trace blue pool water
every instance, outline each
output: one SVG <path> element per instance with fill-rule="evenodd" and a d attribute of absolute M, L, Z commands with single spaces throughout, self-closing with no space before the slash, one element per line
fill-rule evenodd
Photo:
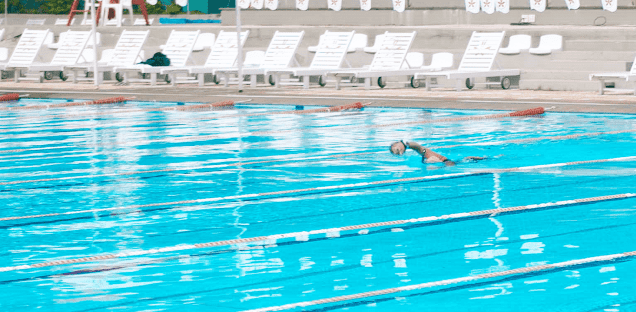
<path fill-rule="evenodd" d="M 209 242 L 333 228 L 384 221 L 403 220 L 635 192 L 636 162 L 630 160 L 538 168 L 519 172 L 489 173 L 451 178 L 450 174 L 636 156 L 635 122 L 633 115 L 547 113 L 539 117 L 419 124 L 407 122 L 492 114 L 503 112 L 373 108 L 352 112 L 308 114 L 274 114 L 304 108 L 295 106 L 239 105 L 234 109 L 202 112 L 150 111 L 146 109 L 175 107 L 178 103 L 130 102 L 125 104 L 41 110 L 4 110 L 0 115 L 0 218 L 85 211 L 80 213 L 0 221 L 0 268 Z M 104 260 L 0 271 L 0 311 L 242 311 L 549 264 L 634 251 L 636 199 L 630 198 L 442 222 L 423 222 L 350 231 L 215 247 L 166 250 Z M 291 309 L 297 311 L 633 311 L 636 307 L 636 261 L 625 256 L 615 261 L 601 261 L 526 274 L 518 274 Z M 388 153 L 389 143 L 406 138 L 423 144 L 459 163 L 454 168 L 422 163 L 413 150 L 399 158 Z M 442 175 L 436 180 L 342 187 L 348 184 Z M 624 132 L 547 140 L 508 141 L 611 131 Z M 58 100 L 22 100 L 1 107 L 62 103 Z M 488 156 L 486 160 L 475 163 L 460 162 L 464 156 Z M 328 186 L 333 188 L 285 193 L 281 192 Z"/>

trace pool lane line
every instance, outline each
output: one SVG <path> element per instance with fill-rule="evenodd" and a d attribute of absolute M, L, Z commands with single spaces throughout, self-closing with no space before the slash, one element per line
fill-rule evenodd
<path fill-rule="evenodd" d="M 294 238 L 300 241 L 307 241 L 310 235 L 325 234 L 326 237 L 339 237 L 341 232 L 346 231 L 361 230 L 357 233 L 365 236 L 370 228 L 393 226 L 429 222 L 435 222 L 452 220 L 471 219 L 482 216 L 493 216 L 501 214 L 553 207 L 563 207 L 636 197 L 633 193 L 619 194 L 553 202 L 520 206 L 459 213 L 439 216 L 431 216 L 399 220 L 370 223 L 333 228 L 253 237 L 192 244 L 182 244 L 175 246 L 125 252 L 88 257 L 43 262 L 27 265 L 0 267 L 0 272 L 4 272 L 71 264 L 90 262 L 136 256 L 143 256 L 160 253 L 216 247 L 232 245 L 242 245 L 257 242 L 263 242 L 268 245 L 274 245 L 278 239 Z"/>
<path fill-rule="evenodd" d="M 347 105 L 331 106 L 308 110 L 294 110 L 278 111 L 266 113 L 257 113 L 215 116 L 205 117 L 179 118 L 173 118 L 165 120 L 144 120 L 143 122 L 131 121 L 127 121 L 107 127 L 102 126 L 101 129 L 117 129 L 123 127 L 132 126 L 136 127 L 143 126 L 147 126 L 144 128 L 151 128 L 148 124 L 161 123 L 163 127 L 168 123 L 179 125 L 176 121 L 183 121 L 187 122 L 198 121 L 209 121 L 227 118 L 239 118 L 260 116 L 283 115 L 298 115 L 322 113 L 359 110 L 371 104 L 367 103 L 356 102 Z M 93 125 L 83 125 L 79 128 L 72 125 L 65 125 L 61 126 L 43 127 L 16 128 L 0 129 L 0 133 L 22 132 L 9 138 L 18 139 L 26 133 L 34 133 L 39 135 L 38 138 L 41 138 L 41 131 L 45 129 L 48 134 L 52 130 L 73 130 L 62 133 L 65 135 L 70 135 L 79 132 L 83 132 L 93 129 L 88 128 Z M 182 109 L 171 108 L 169 109 L 152 109 L 146 110 L 151 112 L 158 111 L 185 111 Z M 61 134 L 56 132 L 46 136 L 58 136 Z M 112 114 L 107 112 L 99 113 L 100 114 Z M 126 113 L 129 111 L 120 111 L 119 113 Z M 347 114 L 342 114 L 338 116 L 349 115 Z"/>
<path fill-rule="evenodd" d="M 46 109 L 55 108 L 70 107 L 79 106 L 102 105 L 122 103 L 133 99 L 136 97 L 129 98 L 121 96 L 116 97 L 106 98 L 96 100 L 81 102 L 68 102 L 42 105 L 22 106 L 0 107 L 0 111 L 6 111 L 29 110 Z"/>
<path fill-rule="evenodd" d="M 145 145 L 155 143 L 169 143 L 192 142 L 197 142 L 215 139 L 241 138 L 255 136 L 265 136 L 275 134 L 279 134 L 296 133 L 300 131 L 318 131 L 322 129 L 328 129 L 329 131 L 344 130 L 358 130 L 362 128 L 369 128 L 373 129 L 377 128 L 396 127 L 407 125 L 443 123 L 448 122 L 467 121 L 488 120 L 513 117 L 525 117 L 544 113 L 544 107 L 537 107 L 530 109 L 498 114 L 470 116 L 428 120 L 414 121 L 408 121 L 396 123 L 373 125 L 355 125 L 347 126 L 315 127 L 304 129 L 274 130 L 270 131 L 260 131 L 244 133 L 219 135 L 220 134 L 182 137 L 164 139 L 148 140 L 135 140 L 119 141 L 109 144 L 97 144 L 92 146 L 120 146 L 135 145 Z"/>
<path fill-rule="evenodd" d="M 269 307 L 246 310 L 240 312 L 259 312 L 280 311 L 304 307 L 328 304 L 380 296 L 397 293 L 456 284 L 460 284 L 485 280 L 501 277 L 530 274 L 562 269 L 570 267 L 615 261 L 636 256 L 636 251 L 632 251 L 609 255 L 605 255 L 565 261 L 551 264 L 547 264 L 528 267 L 523 267 L 515 269 L 449 279 L 391 288 L 348 295 L 334 297 L 308 301 Z"/>
<path fill-rule="evenodd" d="M 364 103 L 356 102 L 356 103 L 305 110 L 289 110 L 269 112 L 259 113 L 251 113 L 231 115 L 219 115 L 202 117 L 180 118 L 174 118 L 162 121 L 146 120 L 142 123 L 125 122 L 124 125 L 145 125 L 160 122 L 170 122 L 183 121 L 190 122 L 195 120 L 202 121 L 214 120 L 228 118 L 237 118 L 263 116 L 280 115 L 298 115 L 346 111 L 356 109 L 360 109 L 371 104 L 371 102 Z M 186 110 L 175 108 L 153 108 L 155 109 L 133 110 L 124 110 L 108 112 L 97 112 L 88 114 L 64 115 L 56 115 L 50 117 L 59 118 L 93 117 L 104 115 L 111 115 L 123 113 L 155 112 L 168 111 L 184 111 Z M 71 125 L 56 126 L 45 128 L 43 130 L 54 130 L 67 129 L 72 130 L 76 128 Z M 16 129 L 10 128 L 8 129 L 0 129 L 0 133 L 20 132 L 28 129 L 20 128 Z M 30 116 L 28 117 L 16 118 L 20 120 L 42 118 L 41 116 Z M 38 131 L 43 129 L 34 129 Z M 244 102 L 236 102 L 240 104 Z M 360 104 L 359 106 L 354 104 Z"/>
<path fill-rule="evenodd" d="M 170 207 L 155 207 L 157 208 L 111 213 L 95 214 L 54 219 L 31 221 L 24 223 L 16 223 L 5 225 L 0 225 L 0 230 L 29 226 L 46 225 L 84 220 L 94 220 L 104 218 L 128 215 L 137 215 L 141 213 L 146 214 L 152 212 L 157 212 L 174 209 Z M 439 202 L 461 198 L 476 197 L 487 195 L 492 196 L 492 191 L 481 191 L 483 192 L 446 197 L 442 197 L 428 200 L 424 200 L 404 202 L 379 206 L 369 206 L 360 208 L 316 214 L 313 216 L 320 217 L 325 217 L 329 215 L 347 213 L 358 213 L 362 211 L 368 211 L 380 209 L 387 209 L 395 206 Z M 556 187 L 569 186 L 578 182 L 568 182 L 559 184 L 528 187 L 524 188 L 506 189 L 507 192 L 511 193 L 523 191 L 543 189 L 550 189 Z M 260 226 L 283 221 L 307 219 L 312 217 L 312 215 L 302 215 L 294 217 L 284 218 L 270 220 L 258 223 Z M 597 178 L 578 183 L 585 184 L 596 183 L 600 181 L 606 181 L 614 179 L 631 178 L 631 176 L 615 176 L 609 177 Z M 163 234 L 158 234 L 151 237 L 159 237 L 210 231 L 215 229 L 207 230 L 193 230 L 188 232 L 184 232 Z M 258 199 L 241 201 L 239 204 L 251 204 L 268 203 L 268 200 L 274 200 L 282 198 L 278 197 L 268 198 L 263 201 L 259 201 Z M 191 212 L 196 212 L 214 209 L 219 209 L 214 207 L 196 207 L 187 210 Z M 302 197 L 295 197 L 294 200 L 302 201 L 306 199 Z"/>
<path fill-rule="evenodd" d="M 214 168 L 220 168 L 249 165 L 271 163 L 307 161 L 334 158 L 351 157 L 384 153 L 384 151 L 379 151 L 375 152 L 365 152 L 327 155 L 321 156 L 314 156 L 299 158 L 267 160 L 263 161 L 242 162 L 205 166 L 182 168 L 162 169 L 130 172 L 95 175 L 89 175 L 69 177 L 24 180 L 20 181 L 0 182 L 0 185 L 12 185 L 17 184 L 67 180 L 74 179 L 116 176 L 127 176 L 139 174 L 163 172 L 170 172 L 187 171 Z M 493 142 L 485 142 L 461 144 L 442 146 L 431 146 L 430 149 L 444 149 L 469 146 L 487 146 L 532 142 L 546 140 L 555 140 L 572 139 L 589 136 L 596 136 L 610 134 L 616 134 L 636 132 L 636 128 L 632 130 L 622 130 L 606 132 L 587 133 L 557 136 L 552 136 L 533 138 L 517 139 Z M 55 159 L 61 157 L 47 157 L 42 159 Z M 74 156 L 69 154 L 69 157 L 81 157 L 82 155 Z"/>
<path fill-rule="evenodd" d="M 109 146 L 117 146 L 112 144 L 102 144 L 88 145 L 86 144 L 76 145 L 76 143 L 82 143 L 86 141 L 82 138 L 77 138 L 73 137 L 62 142 L 63 143 L 68 143 L 73 144 L 73 147 L 84 147 L 89 148 Z M 25 148 L 12 150 L 0 151 L 0 154 L 11 152 L 20 152 L 44 149 L 55 149 L 60 147 L 54 146 L 52 147 L 47 147 L 43 148 L 37 147 Z M 141 130 L 139 131 L 135 131 L 135 133 L 150 134 L 160 131 L 158 130 L 149 129 L 146 124 L 142 124 L 143 128 L 136 128 Z M 71 136 L 72 132 L 66 132 L 61 134 L 57 133 L 36 136 L 38 139 L 47 137 L 65 135 Z M 322 117 L 340 117 L 359 114 L 359 112 L 346 112 L 338 115 L 324 116 Z M 162 123 L 166 125 L 172 122 L 169 120 L 156 120 L 149 123 Z M 36 145 L 50 145 L 51 141 L 43 141 L 35 141 Z M 103 127 L 99 130 L 106 129 L 119 129 L 116 127 Z M 318 129 L 329 129 L 328 125 L 327 127 L 315 128 Z M 15 138 L 21 135 L 17 135 L 9 139 L 17 140 Z M 26 138 L 33 138 L 33 136 L 26 136 Z M 177 126 L 183 126 L 180 124 L 173 124 Z M 134 129 L 137 124 L 132 124 Z M 228 136 L 228 138 L 232 138 L 234 136 Z M 139 140 L 131 142 L 139 142 Z M 34 146 L 33 144 L 28 146 Z M 85 132 L 89 131 L 83 130 Z"/>

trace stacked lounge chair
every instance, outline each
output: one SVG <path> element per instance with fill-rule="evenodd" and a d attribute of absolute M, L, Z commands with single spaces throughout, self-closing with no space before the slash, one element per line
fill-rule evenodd
<path fill-rule="evenodd" d="M 22 34 L 18 43 L 7 63 L 0 65 L 0 69 L 6 72 L 14 72 L 14 81 L 17 82 L 20 80 L 28 79 L 35 80 L 32 78 L 22 78 L 21 75 L 22 70 L 33 64 L 33 63 L 42 47 L 45 39 L 49 35 L 49 30 L 35 30 L 25 29 Z M 42 78 L 34 78 L 39 80 Z"/>
<path fill-rule="evenodd" d="M 114 72 L 115 67 L 124 67 L 133 65 L 140 61 L 140 56 L 142 51 L 142 47 L 149 35 L 149 31 L 130 31 L 124 30 L 121 35 L 116 45 L 111 58 L 106 65 L 98 64 L 96 73 L 93 76 L 101 82 L 102 78 L 104 72 Z M 94 65 L 91 63 L 84 63 L 73 66 L 66 67 L 65 70 L 73 71 L 73 83 L 76 83 L 81 80 L 92 80 L 92 78 L 79 78 L 79 72 L 94 72 Z"/>
<path fill-rule="evenodd" d="M 180 68 L 186 66 L 191 57 L 192 52 L 200 31 L 177 31 L 173 30 L 170 35 L 166 43 L 162 48 L 162 52 L 170 61 L 170 66 L 152 66 L 145 64 L 133 64 L 125 66 L 119 66 L 114 68 L 114 71 L 120 73 L 120 72 L 124 74 L 124 83 L 135 82 L 144 82 L 149 80 L 131 78 L 130 75 L 139 73 L 144 74 L 150 74 L 150 79 L 149 81 L 152 86 L 156 85 L 158 75 L 161 74 L 163 69 L 170 68 Z"/>
<path fill-rule="evenodd" d="M 276 87 L 281 86 L 281 75 L 289 75 L 298 76 L 303 78 L 302 84 L 304 88 L 308 90 L 311 76 L 319 76 L 318 83 L 323 87 L 326 83 L 326 75 L 330 72 L 336 71 L 342 69 L 343 64 L 349 65 L 345 58 L 350 44 L 356 31 L 348 32 L 333 32 L 327 31 L 321 36 L 324 36 L 318 47 L 315 55 L 309 67 L 304 67 L 266 70 L 265 75 L 273 75 Z"/>
<path fill-rule="evenodd" d="M 179 83 L 197 83 L 201 86 L 204 86 L 204 81 L 205 74 L 213 74 L 220 69 L 226 69 L 235 67 L 238 55 L 237 32 L 231 32 L 221 31 L 217 37 L 205 63 L 201 66 L 187 66 L 164 68 L 161 73 L 170 75 L 173 85 Z M 249 35 L 249 30 L 241 33 L 240 43 L 241 47 L 244 45 Z M 184 74 L 195 75 L 194 80 L 189 77 L 180 77 L 179 74 Z M 217 82 L 216 78 L 213 79 Z"/>
<path fill-rule="evenodd" d="M 76 65 L 82 61 L 82 53 L 87 45 L 92 32 L 90 31 L 72 31 L 68 30 L 60 41 L 57 50 L 50 63 L 46 64 L 32 64 L 27 67 L 28 71 L 33 72 L 39 72 L 40 76 L 48 80 L 52 79 L 54 73 L 59 72 L 59 76 L 64 82 L 67 78 L 63 72 L 66 67 Z"/>
<path fill-rule="evenodd" d="M 508 77 L 520 75 L 520 69 L 493 69 L 493 65 L 506 32 L 478 32 L 474 31 L 457 70 L 419 73 L 414 76 L 414 79 L 427 81 L 431 78 L 437 78 L 441 77 L 452 80 L 456 80 L 456 91 L 462 91 L 464 81 L 467 88 L 472 90 L 475 78 L 485 78 L 498 77 L 500 81 L 488 84 L 500 84 L 503 89 L 509 89 L 512 80 Z M 427 82 L 426 85 L 427 90 L 431 90 L 431 84 Z"/>
<path fill-rule="evenodd" d="M 606 88 L 606 81 L 623 80 L 629 82 L 636 81 L 636 58 L 635 58 L 630 71 L 618 72 L 614 72 L 598 73 L 590 74 L 589 79 L 593 81 L 593 80 L 597 80 L 600 84 L 599 88 L 599 92 L 602 96 L 605 91 L 627 91 L 613 88 Z M 633 90 L 634 95 L 636 95 L 636 85 Z M 628 91 L 632 91 L 631 89 Z"/>
<path fill-rule="evenodd" d="M 304 31 L 298 32 L 282 32 L 276 31 L 265 53 L 262 63 L 257 67 L 248 68 L 250 67 L 243 68 L 242 75 L 250 75 L 250 83 L 251 87 L 256 87 L 257 75 L 264 75 L 267 70 L 284 69 L 299 65 L 295 58 L 296 53 L 304 35 Z M 216 70 L 217 76 L 222 75 L 226 87 L 229 83 L 231 75 L 238 76 L 238 70 L 235 66 L 231 68 Z"/>

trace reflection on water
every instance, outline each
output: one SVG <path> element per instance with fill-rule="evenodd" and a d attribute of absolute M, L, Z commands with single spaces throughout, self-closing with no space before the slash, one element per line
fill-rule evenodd
<path fill-rule="evenodd" d="M 187 303 L 189 311 L 238 311 L 497 272 L 631 250 L 635 199 L 518 214 L 498 215 L 462 221 L 343 231 L 336 228 L 343 226 L 510 207 L 613 194 L 633 192 L 635 163 L 595 164 L 519 173 L 501 173 L 474 177 L 376 186 L 344 191 L 318 191 L 304 195 L 286 194 L 207 203 L 203 199 L 482 170 L 626 156 L 636 149 L 633 133 L 511 144 L 468 146 L 462 144 L 629 129 L 633 126 L 633 116 L 550 114 L 542 117 L 415 125 L 408 122 L 459 116 L 492 114 L 497 112 L 378 109 L 331 114 L 238 116 L 247 113 L 290 110 L 294 107 L 246 106 L 230 112 L 146 112 L 107 114 L 132 107 L 100 108 L 102 115 L 60 119 L 57 112 L 11 112 L 0 120 L 0 182 L 24 182 L 0 185 L 0 199 L 4 204 L 0 217 L 28 215 L 152 204 L 151 209 L 128 209 L 123 213 L 94 213 L 88 216 L 54 217 L 0 224 L 4 243 L 0 249 L 2 267 L 115 253 L 302 231 L 295 239 L 273 239 L 260 245 L 248 243 L 109 260 L 0 273 L 0 310 L 15 311 L 47 307 L 50 311 L 149 310 L 175 310 Z M 458 284 L 378 298 L 354 300 L 332 309 L 395 311 L 400 309 L 457 311 L 538 310 L 579 310 L 585 306 L 619 312 L 633 292 L 634 264 L 626 261 L 462 286 Z M 453 160 L 476 154 L 493 157 L 491 161 L 430 168 L 420 163 L 420 156 L 410 152 L 402 157 L 392 157 L 387 150 L 388 143 L 404 138 L 430 146 L 458 145 L 439 151 Z M 186 168 L 186 170 L 144 173 L 138 171 Z M 330 229 L 326 234 L 309 235 L 314 229 Z M 164 105 L 143 103 L 143 109 Z M 93 108 L 82 108 L 76 113 L 89 113 Z M 370 127 L 379 124 L 397 124 L 391 127 Z M 161 206 L 167 202 L 185 202 L 177 205 Z M 203 119 L 219 115 L 232 117 Z"/>

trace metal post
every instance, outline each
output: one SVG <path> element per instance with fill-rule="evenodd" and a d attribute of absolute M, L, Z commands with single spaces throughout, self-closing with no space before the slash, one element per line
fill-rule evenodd
<path fill-rule="evenodd" d="M 239 0 L 235 0 L 236 14 L 236 20 L 237 42 L 238 54 L 237 58 L 238 78 L 238 88 L 240 94 L 243 86 L 242 82 L 243 74 L 242 67 L 243 63 L 242 56 L 241 33 L 241 24 L 240 11 Z"/>
<path fill-rule="evenodd" d="M 94 56 L 93 63 L 94 70 L 93 72 L 94 84 L 99 87 L 99 82 L 97 60 L 97 51 L 96 18 L 96 10 L 95 5 L 97 1 L 93 0 L 93 4 L 91 6 L 91 16 L 93 21 L 92 23 L 93 45 L 93 52 Z"/>
<path fill-rule="evenodd" d="M 5 25 L 8 25 L 8 0 L 4 0 L 5 2 Z"/>
<path fill-rule="evenodd" d="M 190 15 L 189 2 L 191 1 L 189 0 L 187 2 L 187 15 Z"/>

